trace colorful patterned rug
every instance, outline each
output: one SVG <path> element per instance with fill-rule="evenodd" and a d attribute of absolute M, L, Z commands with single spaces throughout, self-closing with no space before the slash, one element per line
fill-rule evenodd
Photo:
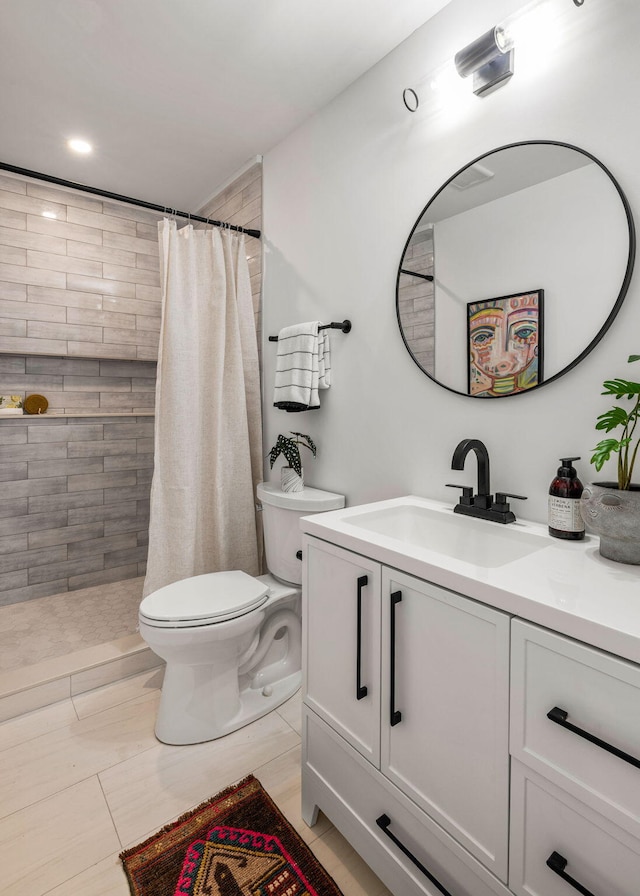
<path fill-rule="evenodd" d="M 121 857 L 133 896 L 342 896 L 341 892 L 254 777 L 250 777 L 225 790 L 168 826 L 142 844 L 122 852 Z"/>

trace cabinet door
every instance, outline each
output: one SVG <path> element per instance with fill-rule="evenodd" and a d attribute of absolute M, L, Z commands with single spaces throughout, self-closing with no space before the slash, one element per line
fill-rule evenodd
<path fill-rule="evenodd" d="M 640 841 L 529 768 L 513 759 L 512 768 L 512 819 L 510 877 L 510 889 L 518 896 L 575 896 L 579 893 L 595 896 L 636 896 L 640 890 Z"/>
<path fill-rule="evenodd" d="M 306 536 L 303 543 L 303 683 L 305 703 L 366 758 L 379 767 L 380 749 L 380 565 L 361 556 Z"/>
<path fill-rule="evenodd" d="M 382 722 L 381 769 L 391 780 L 505 883 L 507 870 L 508 768 L 509 616 L 471 600 L 409 576 L 384 568 L 382 586 Z"/>

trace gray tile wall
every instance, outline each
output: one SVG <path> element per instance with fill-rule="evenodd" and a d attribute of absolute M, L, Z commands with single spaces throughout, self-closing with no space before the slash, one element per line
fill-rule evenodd
<path fill-rule="evenodd" d="M 398 308 L 404 336 L 411 348 L 414 356 L 423 369 L 433 376 L 435 371 L 435 310 L 434 283 L 407 275 L 402 274 L 399 281 L 398 296 Z M 435 276 L 433 229 L 416 231 L 408 247 L 403 260 L 403 268 L 419 273 Z"/>
<path fill-rule="evenodd" d="M 104 201 L 81 192 L 53 187 L 39 181 L 0 173 L 0 352 L 104 358 L 157 360 L 161 306 L 158 253 L 157 222 L 163 215 L 119 203 Z"/>
<path fill-rule="evenodd" d="M 26 416 L 0 420 L 0 469 L 3 499 L 0 509 L 0 606 L 138 576 L 145 572 L 148 537 L 149 495 L 153 461 L 153 417 L 34 418 Z"/>

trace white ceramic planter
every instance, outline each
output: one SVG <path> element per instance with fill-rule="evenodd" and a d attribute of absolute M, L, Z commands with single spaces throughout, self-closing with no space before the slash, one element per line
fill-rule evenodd
<path fill-rule="evenodd" d="M 293 469 L 292 467 L 286 466 L 281 467 L 281 488 L 283 492 L 301 492 L 304 487 L 303 477 L 304 473 L 303 468 L 301 471 L 302 475 L 299 476 Z"/>
<path fill-rule="evenodd" d="M 23 415 L 23 408 L 0 408 L 0 416 L 19 416 Z"/>

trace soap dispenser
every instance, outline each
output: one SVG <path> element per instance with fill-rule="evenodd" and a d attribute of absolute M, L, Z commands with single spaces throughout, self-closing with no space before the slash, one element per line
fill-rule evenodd
<path fill-rule="evenodd" d="M 571 462 L 581 459 L 578 457 L 560 458 L 561 465 L 549 488 L 548 513 L 549 533 L 554 537 L 571 540 L 579 540 L 584 538 L 585 526 L 580 513 L 580 499 L 584 488 Z"/>

